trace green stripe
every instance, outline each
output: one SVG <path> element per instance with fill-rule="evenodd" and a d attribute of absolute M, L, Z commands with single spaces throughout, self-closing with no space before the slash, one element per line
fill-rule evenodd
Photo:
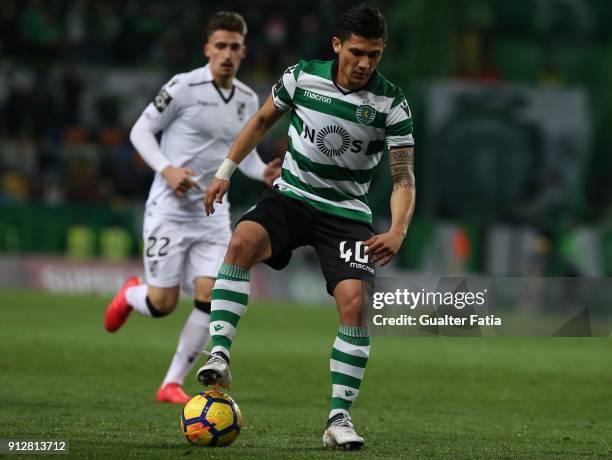
<path fill-rule="evenodd" d="M 284 85 L 281 88 L 276 91 L 275 96 L 276 96 L 280 99 L 286 104 L 292 106 L 293 106 L 293 104 L 291 100 L 291 98 Z"/>
<path fill-rule="evenodd" d="M 391 109 L 395 108 L 398 105 L 406 100 L 403 94 L 403 93 L 400 92 L 394 99 L 392 105 L 391 104 Z"/>
<path fill-rule="evenodd" d="M 342 324 L 339 328 L 339 332 L 347 336 L 354 337 L 369 337 L 370 335 L 369 328 L 365 326 L 361 327 L 362 326 L 355 326 Z"/>
<path fill-rule="evenodd" d="M 368 224 L 372 224 L 372 216 L 366 212 L 334 206 L 327 203 L 312 200 L 302 196 L 290 190 L 278 190 L 278 192 L 284 195 L 304 202 L 324 212 L 341 217 L 363 222 Z"/>
<path fill-rule="evenodd" d="M 293 71 L 294 80 L 297 82 L 300 72 L 303 70 L 304 66 L 308 64 L 308 61 L 302 60 L 300 60 Z"/>
<path fill-rule="evenodd" d="M 311 161 L 308 157 L 297 151 L 294 147 L 290 137 L 288 137 L 288 150 L 292 158 L 302 171 L 312 172 L 319 177 L 325 179 L 329 179 L 339 181 L 348 181 L 362 184 L 370 182 L 376 166 L 369 169 L 352 169 L 334 165 L 329 165 Z"/>
<path fill-rule="evenodd" d="M 323 95 L 319 95 L 326 100 L 329 99 L 329 102 L 324 102 L 307 97 L 304 89 L 297 87 L 293 99 L 294 104 L 325 114 L 353 122 L 357 124 L 361 124 L 356 117 L 357 106 L 351 103 L 338 99 Z M 377 112 L 373 121 L 368 126 L 379 128 L 385 128 L 386 113 Z M 314 91 L 309 91 L 310 93 L 319 94 Z"/>
<path fill-rule="evenodd" d="M 300 65 L 298 66 L 302 72 L 317 76 L 331 81 L 332 77 L 331 69 L 334 61 L 325 61 L 313 60 L 311 61 L 300 61 Z M 299 75 L 296 75 L 296 82 Z M 294 69 L 298 71 L 298 68 Z"/>
<path fill-rule="evenodd" d="M 216 346 L 224 347 L 225 348 L 229 351 L 231 347 L 232 343 L 232 342 L 228 337 L 221 335 L 212 335 L 211 338 L 211 345 L 213 348 Z"/>
<path fill-rule="evenodd" d="M 346 335 L 340 332 L 339 332 L 337 336 L 342 340 L 353 345 L 366 346 L 370 345 L 370 337 L 354 337 Z"/>
<path fill-rule="evenodd" d="M 218 274 L 218 278 L 239 281 L 249 281 L 249 270 L 241 267 L 226 263 L 222 263 Z"/>
<path fill-rule="evenodd" d="M 385 140 L 374 140 L 369 142 L 365 155 L 372 155 L 380 153 L 384 150 L 386 143 L 385 145 Z"/>
<path fill-rule="evenodd" d="M 302 119 L 293 111 L 291 113 L 290 121 L 291 125 L 295 128 L 298 134 L 302 133 L 304 128 Z M 289 141 L 290 143 L 290 138 Z"/>
<path fill-rule="evenodd" d="M 287 183 L 302 190 L 325 199 L 332 201 L 339 202 L 351 200 L 357 200 L 367 205 L 367 197 L 364 195 L 354 195 L 328 187 L 315 187 L 302 181 L 288 170 L 282 167 L 281 178 Z"/>
<path fill-rule="evenodd" d="M 239 282 L 243 282 L 248 281 L 248 279 L 246 280 L 242 278 L 235 277 L 226 275 L 219 273 L 218 272 L 217 279 L 223 280 L 227 280 Z"/>
<path fill-rule="evenodd" d="M 392 125 L 386 127 L 386 133 L 385 131 L 386 136 L 404 136 L 412 134 L 413 129 L 413 125 L 412 118 L 408 118 Z"/>
<path fill-rule="evenodd" d="M 332 370 L 331 375 L 332 383 L 334 384 L 347 386 L 355 389 L 359 389 L 361 383 L 361 379 L 356 378 L 349 375 L 338 372 L 333 372 Z"/>
<path fill-rule="evenodd" d="M 332 397 L 332 402 L 331 406 L 332 410 L 335 409 L 343 409 L 348 411 L 351 407 L 352 401 L 343 399 L 338 397 Z"/>
<path fill-rule="evenodd" d="M 228 290 L 224 289 L 216 289 L 216 288 L 212 290 L 212 300 L 225 300 L 238 303 L 247 306 L 248 304 L 248 295 L 241 293 Z"/>
<path fill-rule="evenodd" d="M 240 316 L 230 311 L 226 310 L 215 309 L 211 311 L 210 318 L 210 322 L 219 321 L 224 321 L 229 323 L 236 328 L 238 323 L 241 318 Z"/>
<path fill-rule="evenodd" d="M 335 360 L 343 362 L 343 363 L 362 368 L 365 368 L 368 360 L 368 358 L 354 356 L 343 352 L 334 348 L 332 348 L 331 358 Z"/>
<path fill-rule="evenodd" d="M 376 70 L 376 76 L 372 80 L 366 87 L 365 90 L 373 94 L 390 98 L 394 98 L 398 96 L 398 94 L 402 94 L 401 90 L 398 87 L 391 83 L 382 75 Z"/>

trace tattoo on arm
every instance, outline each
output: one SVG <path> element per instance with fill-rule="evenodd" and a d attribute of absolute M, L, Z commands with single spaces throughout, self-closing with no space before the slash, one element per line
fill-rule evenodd
<path fill-rule="evenodd" d="M 407 148 L 401 148 L 391 149 L 389 152 L 389 160 L 392 180 L 393 182 L 393 190 L 406 187 L 415 188 L 415 180 L 413 168 L 414 158 L 414 150 L 412 146 Z"/>

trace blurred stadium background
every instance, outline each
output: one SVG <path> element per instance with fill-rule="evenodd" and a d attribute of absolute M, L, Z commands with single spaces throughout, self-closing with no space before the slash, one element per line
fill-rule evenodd
<path fill-rule="evenodd" d="M 262 100 L 285 68 L 301 58 L 329 58 L 333 20 L 353 2 L 325 0 L 287 1 L 2 0 L 0 8 L 0 438 L 68 439 L 75 458 L 169 458 L 191 454 L 178 428 L 178 407 L 152 403 L 190 307 L 186 299 L 176 313 L 160 322 L 133 315 L 124 332 L 111 336 L 102 329 L 102 315 L 110 296 L 126 276 L 142 272 L 141 219 L 152 174 L 127 140 L 131 125 L 170 75 L 203 65 L 203 26 L 212 13 L 224 8 L 242 12 L 249 24 L 248 53 L 238 77 L 257 90 Z M 607 0 L 414 0 L 370 2 L 385 12 L 391 33 L 380 71 L 403 88 L 415 118 L 417 212 L 401 252 L 382 275 L 483 275 L 612 276 L 612 3 Z M 359 458 L 611 458 L 610 339 L 375 337 L 374 352 L 352 417 L 369 442 Z M 233 392 L 243 411 L 247 425 L 232 450 L 206 451 L 207 458 L 336 458 L 319 445 L 329 399 L 328 353 L 338 323 L 313 254 L 306 250 L 296 253 L 288 270 L 273 273 L 259 266 L 253 275 L 254 301 L 233 350 Z M 389 168 L 383 160 L 370 194 L 379 231 L 388 225 Z M 235 217 L 257 199 L 261 185 L 237 176 L 230 193 Z M 284 154 L 286 125 L 278 127 L 258 148 L 265 160 Z M 192 394 L 201 389 L 191 377 L 184 388 Z M 609 297 L 601 304 L 609 311 Z"/>
<path fill-rule="evenodd" d="M 445 274 L 612 276 L 612 222 L 610 214 L 612 194 L 612 5 L 606 0 L 427 1 L 372 1 L 387 14 L 390 36 L 380 71 L 403 88 L 411 105 L 415 123 L 418 201 L 414 220 L 401 253 L 383 274 L 405 271 Z M 300 58 L 329 58 L 334 18 L 353 2 L 318 0 L 311 2 L 218 2 L 5 0 L 0 9 L 0 283 L 72 292 L 113 291 L 125 274 L 140 268 L 142 212 L 152 174 L 129 143 L 128 132 L 138 115 L 170 75 L 203 65 L 203 26 L 210 14 L 222 8 L 242 11 L 249 25 L 248 53 L 238 77 L 256 89 L 262 101 L 281 72 Z M 314 255 L 305 250 L 293 260 L 287 283 L 267 283 L 263 268 L 256 289 L 260 296 L 314 300 L 325 298 Z M 389 221 L 390 174 L 383 160 L 370 195 L 378 229 L 383 230 Z M 234 181 L 231 196 L 235 216 L 255 201 L 262 186 L 244 178 Z M 286 125 L 281 125 L 258 148 L 265 160 L 284 155 Z"/>

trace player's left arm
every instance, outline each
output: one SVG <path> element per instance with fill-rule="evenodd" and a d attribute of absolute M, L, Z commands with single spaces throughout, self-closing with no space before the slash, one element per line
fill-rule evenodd
<path fill-rule="evenodd" d="M 390 201 L 392 220 L 389 230 L 385 233 L 375 235 L 365 242 L 367 251 L 373 262 L 381 266 L 386 265 L 398 252 L 406 235 L 414 210 L 416 192 L 414 172 L 414 150 L 412 146 L 393 148 L 389 149 L 389 159 L 393 188 Z"/>

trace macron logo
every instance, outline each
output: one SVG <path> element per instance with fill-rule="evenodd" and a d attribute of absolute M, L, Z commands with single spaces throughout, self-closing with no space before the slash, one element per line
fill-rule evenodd
<path fill-rule="evenodd" d="M 213 327 L 216 332 L 221 331 L 219 330 L 223 329 L 224 326 L 220 325 L 216 325 Z"/>
<path fill-rule="evenodd" d="M 317 100 L 317 101 L 329 104 L 331 103 L 331 98 L 314 93 L 305 90 L 303 95 L 311 99 Z"/>

